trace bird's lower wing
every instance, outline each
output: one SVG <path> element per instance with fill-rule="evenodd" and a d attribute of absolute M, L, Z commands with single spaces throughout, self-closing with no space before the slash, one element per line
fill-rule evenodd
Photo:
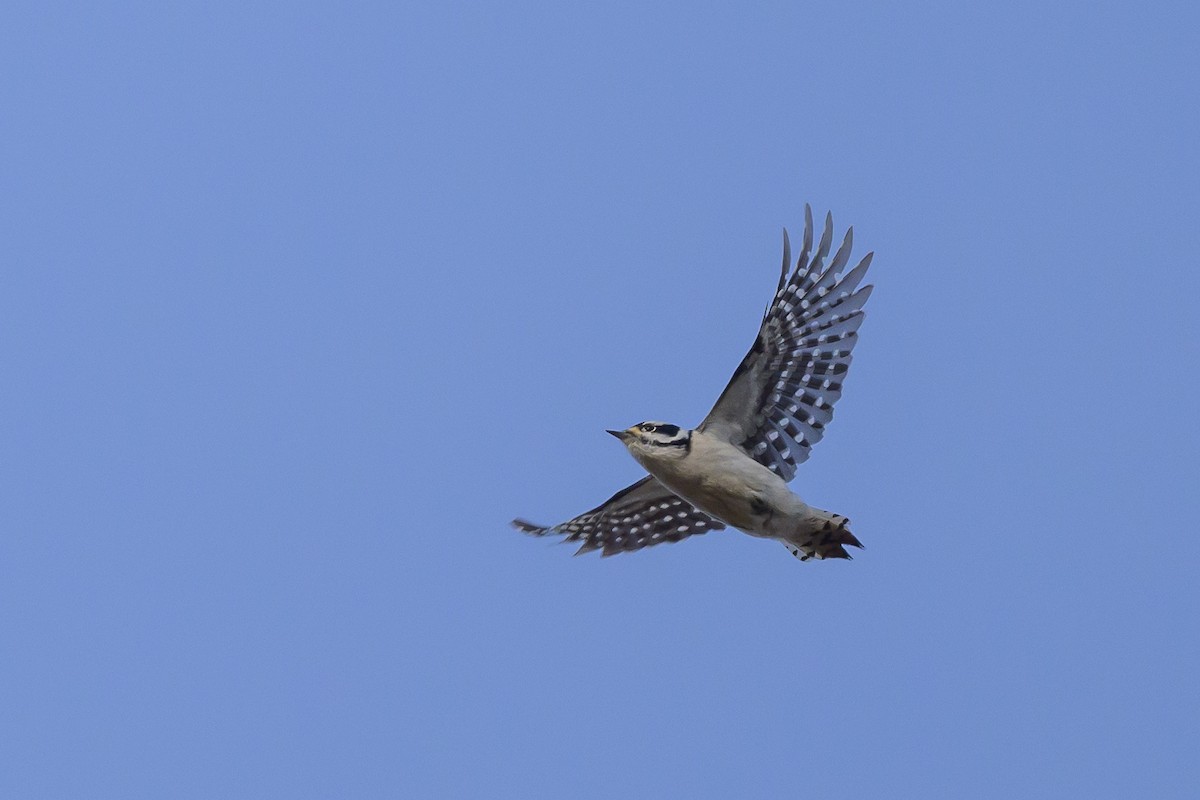
<path fill-rule="evenodd" d="M 724 528 L 724 524 L 673 493 L 651 475 L 640 481 L 624 489 L 599 506 L 566 522 L 549 527 L 539 526 L 521 519 L 513 520 L 513 526 L 526 533 L 537 536 L 564 535 L 566 541 L 581 542 L 577 555 L 600 549 L 604 557 L 667 542 L 675 542 L 690 536 Z"/>

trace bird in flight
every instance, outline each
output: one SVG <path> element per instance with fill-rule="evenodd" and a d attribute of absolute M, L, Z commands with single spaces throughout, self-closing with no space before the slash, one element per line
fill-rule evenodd
<path fill-rule="evenodd" d="M 833 237 L 832 215 L 827 214 L 823 233 L 814 253 L 812 209 L 806 204 L 803 244 L 794 269 L 786 229 L 781 277 L 754 342 L 709 414 L 695 429 L 650 420 L 612 433 L 649 474 L 590 511 L 548 528 L 517 518 L 512 525 L 533 536 L 560 535 L 580 545 L 577 555 L 600 549 L 605 557 L 732 526 L 754 536 L 778 540 L 798 559 L 851 558 L 844 546 L 862 547 L 844 516 L 809 506 L 786 485 L 825 431 L 842 388 L 872 285 L 859 288 L 874 254 L 870 253 L 847 272 L 852 244 L 852 227 L 826 267 Z"/>

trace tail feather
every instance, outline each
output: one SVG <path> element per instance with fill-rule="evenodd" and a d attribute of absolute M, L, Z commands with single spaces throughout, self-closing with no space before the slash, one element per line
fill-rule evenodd
<path fill-rule="evenodd" d="M 814 559 L 819 560 L 835 558 L 848 560 L 853 558 L 845 549 L 847 545 L 862 549 L 865 547 L 849 529 L 850 521 L 844 516 L 822 512 L 822 516 L 828 516 L 820 527 L 815 531 L 797 536 L 794 540 L 784 542 L 785 547 L 796 557 L 803 561 Z"/>

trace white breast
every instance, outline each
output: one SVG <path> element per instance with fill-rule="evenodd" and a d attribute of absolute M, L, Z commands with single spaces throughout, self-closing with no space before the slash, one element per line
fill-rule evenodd
<path fill-rule="evenodd" d="M 733 526 L 752 533 L 757 533 L 760 517 L 752 511 L 752 503 L 756 498 L 780 515 L 789 517 L 806 509 L 805 504 L 791 491 L 780 477 L 733 445 L 704 433 L 696 432 L 693 436 L 691 449 L 684 458 L 655 458 L 651 455 L 637 458 L 644 467 L 670 489 L 702 510 Z"/>

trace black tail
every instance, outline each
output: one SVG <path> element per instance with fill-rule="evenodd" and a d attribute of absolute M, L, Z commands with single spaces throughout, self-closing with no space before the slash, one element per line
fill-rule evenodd
<path fill-rule="evenodd" d="M 817 530 L 797 535 L 796 539 L 783 543 L 793 555 L 803 561 L 813 559 L 822 560 L 832 558 L 849 559 L 853 557 L 844 549 L 847 545 L 863 549 L 863 545 L 849 529 L 850 521 L 843 516 L 813 509 L 823 521 Z"/>

